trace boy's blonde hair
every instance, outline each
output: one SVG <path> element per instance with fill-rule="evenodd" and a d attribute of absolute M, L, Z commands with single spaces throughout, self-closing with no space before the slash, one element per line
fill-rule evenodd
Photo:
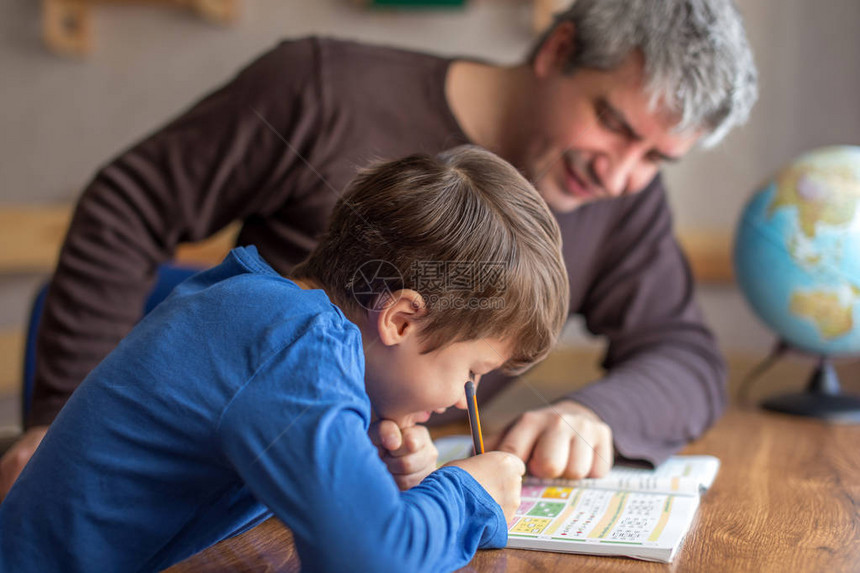
<path fill-rule="evenodd" d="M 568 279 L 561 253 L 561 235 L 554 217 L 533 186 L 511 165 L 490 152 L 474 146 L 461 146 L 435 156 L 417 155 L 375 165 L 360 172 L 337 203 L 328 230 L 313 253 L 290 274 L 295 278 L 309 278 L 320 282 L 334 302 L 350 316 L 389 303 L 391 293 L 408 288 L 422 295 L 428 312 L 420 318 L 425 353 L 455 342 L 489 338 L 513 340 L 513 354 L 502 369 L 518 373 L 544 357 L 555 343 L 568 313 Z"/>

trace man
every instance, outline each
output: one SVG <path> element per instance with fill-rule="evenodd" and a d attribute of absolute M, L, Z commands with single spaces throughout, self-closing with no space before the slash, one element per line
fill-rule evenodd
<path fill-rule="evenodd" d="M 579 0 L 559 16 L 523 65 L 504 67 L 316 38 L 285 42 L 241 72 L 236 79 L 102 169 L 87 188 L 76 210 L 47 300 L 37 348 L 36 390 L 27 432 L 0 462 L 0 496 L 7 490 L 74 388 L 137 321 L 157 264 L 170 258 L 178 242 L 204 239 L 238 218 L 244 223 L 237 242 L 254 245 L 279 272 L 287 272 L 312 249 L 341 190 L 357 168 L 376 158 L 436 152 L 467 141 L 486 147 L 516 165 L 533 181 L 560 221 L 571 288 L 570 310 L 583 315 L 590 332 L 607 337 L 606 377 L 545 408 L 526 413 L 504 434 L 498 447 L 521 456 L 535 475 L 596 476 L 606 472 L 615 455 L 657 463 L 703 432 L 720 415 L 724 402 L 724 365 L 694 301 L 689 269 L 672 235 L 671 218 L 658 169 L 663 163 L 677 161 L 697 144 L 712 145 L 745 119 L 756 97 L 756 72 L 739 15 L 730 0 Z M 404 474 L 428 452 L 410 450 L 408 435 L 424 429 L 376 426 L 376 441 L 402 460 Z M 481 382 L 483 399 L 491 397 L 506 381 L 489 375 Z"/>

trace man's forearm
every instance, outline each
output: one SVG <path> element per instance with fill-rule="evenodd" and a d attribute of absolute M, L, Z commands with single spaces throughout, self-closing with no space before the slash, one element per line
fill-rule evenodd
<path fill-rule="evenodd" d="M 179 242 L 203 240 L 230 223 L 287 203 L 298 168 L 304 166 L 297 156 L 284 153 L 284 137 L 299 149 L 312 147 L 308 139 L 320 131 L 310 120 L 315 117 L 307 103 L 295 101 L 313 86 L 312 41 L 298 41 L 282 44 L 247 67 L 236 78 L 109 163 L 89 185 L 81 199 L 66 238 L 46 302 L 38 337 L 34 396 L 28 425 L 49 424 L 85 376 L 105 357 L 139 320 L 158 265 L 170 258 Z M 289 132 L 300 115 L 305 129 L 300 135 Z M 261 121 L 255 110 L 265 113 L 267 124 Z"/>

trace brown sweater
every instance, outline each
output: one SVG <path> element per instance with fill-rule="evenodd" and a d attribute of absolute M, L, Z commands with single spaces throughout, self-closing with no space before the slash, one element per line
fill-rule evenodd
<path fill-rule="evenodd" d="M 247 67 L 232 81 L 99 170 L 78 204 L 49 293 L 37 346 L 36 388 L 29 425 L 50 424 L 77 385 L 137 322 L 158 264 L 171 258 L 178 243 L 204 239 L 235 220 L 244 222 L 237 243 L 256 245 L 263 257 L 283 273 L 305 257 L 324 228 L 339 194 L 359 167 L 375 160 L 421 152 L 434 153 L 468 141 L 447 105 L 443 89 L 450 59 L 329 39 L 310 38 L 284 42 Z M 724 367 L 711 334 L 703 324 L 693 297 L 693 284 L 686 262 L 673 237 L 670 213 L 659 177 L 635 196 L 587 205 L 559 217 L 571 287 L 571 311 L 582 314 L 591 333 L 607 337 L 606 377 L 570 396 L 592 409 L 613 428 L 617 452 L 626 457 L 658 462 L 700 434 L 719 416 L 724 404 Z M 482 399 L 490 397 L 508 381 L 492 375 L 482 381 Z"/>

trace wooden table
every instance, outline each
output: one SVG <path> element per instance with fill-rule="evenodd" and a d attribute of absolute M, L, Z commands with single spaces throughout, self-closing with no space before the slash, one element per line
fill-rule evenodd
<path fill-rule="evenodd" d="M 640 571 L 802 571 L 860 571 L 860 426 L 840 426 L 735 407 L 701 439 L 683 450 L 688 454 L 713 454 L 723 461 L 714 486 L 704 496 L 691 531 L 674 562 L 667 565 L 622 558 L 598 557 L 507 549 L 480 552 L 463 571 Z M 289 530 L 273 519 L 244 534 L 224 541 L 169 569 L 170 573 L 226 571 L 299 571 L 300 567 Z"/>

